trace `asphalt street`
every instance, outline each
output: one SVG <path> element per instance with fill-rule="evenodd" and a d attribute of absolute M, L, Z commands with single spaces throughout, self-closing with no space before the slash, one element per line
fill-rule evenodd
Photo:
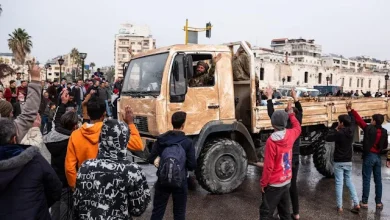
<path fill-rule="evenodd" d="M 385 167 L 385 157 L 383 157 L 382 169 L 383 191 L 383 197 L 384 209 L 378 213 L 375 209 L 374 195 L 374 184 L 372 179 L 371 183 L 371 187 L 368 210 L 364 210 L 358 215 L 349 212 L 348 208 L 352 205 L 347 188 L 344 188 L 343 205 L 344 203 L 344 213 L 339 216 L 336 211 L 335 190 L 335 186 L 334 179 L 325 178 L 317 172 L 312 161 L 311 157 L 301 157 L 301 162 L 298 177 L 298 182 L 300 201 L 300 211 L 301 219 L 317 220 L 344 219 L 377 219 L 390 220 L 390 169 Z M 230 194 L 220 195 L 212 195 L 198 186 L 196 191 L 189 191 L 187 207 L 186 219 L 193 220 L 252 220 L 259 219 L 258 209 L 261 199 L 259 180 L 261 173 L 261 169 L 249 165 L 247 177 L 243 184 L 236 190 Z M 355 153 L 353 160 L 353 180 L 360 200 L 361 199 L 362 189 L 362 179 L 361 174 L 362 162 L 360 154 Z M 143 165 L 144 170 L 151 188 L 157 179 L 155 173 L 156 169 L 151 165 Z M 172 206 L 172 200 L 170 199 L 164 218 L 168 220 L 173 219 Z M 142 217 L 134 218 L 138 220 L 149 219 L 153 208 L 151 203 Z M 154 196 L 153 189 L 152 190 L 152 196 Z"/>

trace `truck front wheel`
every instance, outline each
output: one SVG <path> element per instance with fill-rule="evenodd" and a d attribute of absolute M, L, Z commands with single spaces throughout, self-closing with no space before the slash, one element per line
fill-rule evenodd
<path fill-rule="evenodd" d="M 219 138 L 208 141 L 204 146 L 198 159 L 198 166 L 196 170 L 196 174 L 199 184 L 206 190 L 215 194 L 220 194 L 229 193 L 239 187 L 245 178 L 247 171 L 247 164 L 246 153 L 240 144 L 228 138 Z"/>

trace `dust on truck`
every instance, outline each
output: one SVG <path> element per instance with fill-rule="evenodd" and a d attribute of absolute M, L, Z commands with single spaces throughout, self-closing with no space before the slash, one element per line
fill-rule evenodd
<path fill-rule="evenodd" d="M 255 75 L 260 73 L 255 71 L 256 61 L 253 53 L 246 43 L 242 41 L 223 45 L 176 45 L 157 49 L 133 56 L 125 70 L 125 78 L 118 108 L 120 112 L 124 111 L 125 106 L 131 105 L 134 115 L 134 122 L 140 132 L 146 151 L 142 153 L 146 158 L 154 142 L 158 136 L 172 129 L 170 121 L 172 114 L 178 111 L 186 111 L 187 117 L 184 132 L 193 140 L 198 164 L 195 174 L 200 185 L 208 191 L 217 194 L 228 193 L 240 186 L 246 176 L 248 164 L 252 164 L 261 160 L 265 141 L 273 130 L 266 106 L 256 106 L 256 88 Z M 301 155 L 314 154 L 313 159 L 318 171 L 325 176 L 332 176 L 333 172 L 328 165 L 331 159 L 326 156 L 329 150 L 324 140 L 324 136 L 329 128 L 336 122 L 339 114 L 345 114 L 345 100 L 329 100 L 309 102 L 301 101 L 303 108 L 302 138 Z M 214 81 L 212 85 L 197 87 L 190 87 L 187 82 L 193 77 L 197 61 L 211 62 L 212 58 L 221 54 L 220 60 L 216 63 L 214 73 Z M 233 81 L 232 63 L 233 51 L 236 46 L 242 46 L 250 58 L 250 81 Z M 381 98 L 366 98 L 353 101 L 353 105 L 363 117 L 370 118 L 373 109 L 377 112 L 389 116 L 388 100 Z M 284 106 L 275 106 L 275 109 L 284 109 Z"/>

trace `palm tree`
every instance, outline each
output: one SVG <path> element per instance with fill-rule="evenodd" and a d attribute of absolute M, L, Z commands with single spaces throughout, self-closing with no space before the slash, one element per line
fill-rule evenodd
<path fill-rule="evenodd" d="M 70 58 L 71 56 L 72 62 L 72 69 L 73 71 L 73 66 L 75 63 L 76 65 L 79 59 L 80 59 L 79 52 L 77 48 L 73 48 L 71 51 Z M 77 72 L 77 69 L 76 70 Z M 75 73 L 76 75 L 76 72 Z"/>
<path fill-rule="evenodd" d="M 0 3 L 0 16 L 2 12 L 2 7 Z"/>
<path fill-rule="evenodd" d="M 94 70 L 95 65 L 96 66 L 94 62 L 92 62 L 91 61 L 90 66 L 92 70 L 91 73 L 92 71 L 92 75 L 94 73 L 93 69 Z"/>
<path fill-rule="evenodd" d="M 8 44 L 9 48 L 13 53 L 15 60 L 16 64 L 20 65 L 25 64 L 25 62 L 26 54 L 31 52 L 31 48 L 33 47 L 33 42 L 32 44 L 31 38 L 25 30 L 26 29 L 17 28 L 19 29 L 15 29 L 13 33 L 8 35 L 11 37 L 8 40 Z"/>

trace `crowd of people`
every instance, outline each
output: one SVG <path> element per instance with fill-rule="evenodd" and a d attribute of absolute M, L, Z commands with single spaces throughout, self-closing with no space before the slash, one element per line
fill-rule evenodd
<path fill-rule="evenodd" d="M 3 92 L 5 96 L 0 101 L 0 208 L 0 219 L 130 219 L 143 214 L 151 200 L 151 194 L 145 175 L 140 166 L 127 159 L 133 152 L 145 150 L 140 135 L 133 121 L 133 113 L 130 106 L 126 106 L 122 116 L 123 120 L 117 120 L 117 111 L 112 97 L 119 98 L 122 85 L 120 80 L 113 85 L 106 82 L 99 70 L 92 79 L 80 80 L 69 83 L 64 79 L 59 83 L 40 81 L 40 68 L 32 64 L 30 68 L 31 82 L 26 82 L 17 77 Z M 335 142 L 334 159 L 334 166 L 336 194 L 336 206 L 339 213 L 343 212 L 342 198 L 344 181 L 350 192 L 353 202 L 351 211 L 358 214 L 362 208 L 368 208 L 371 174 L 374 173 L 376 209 L 383 209 L 382 196 L 381 163 L 380 152 L 388 146 L 387 131 L 381 126 L 384 121 L 384 115 L 374 114 L 370 124 L 366 123 L 352 107 L 351 101 L 346 103 L 347 114 L 339 115 L 337 127 L 327 134 L 326 141 Z M 293 88 L 291 92 L 295 107 L 289 102 L 285 110 L 274 110 L 273 89 L 268 87 L 263 95 L 266 96 L 268 112 L 274 131 L 266 141 L 264 164 L 260 183 L 262 195 L 262 201 L 259 211 L 260 219 L 272 219 L 276 211 L 280 219 L 300 219 L 297 177 L 299 166 L 299 153 L 301 125 L 304 112 Z M 157 167 L 158 180 L 155 185 L 155 191 L 151 220 L 162 220 L 171 194 L 173 198 L 173 211 L 175 220 L 185 219 L 188 188 L 188 171 L 194 170 L 197 165 L 194 147 L 191 140 L 183 131 L 186 121 L 186 112 L 179 111 L 173 114 L 171 120 L 173 130 L 158 137 L 147 161 Z M 363 149 L 363 198 L 359 201 L 355 188 L 351 180 L 353 137 L 356 125 L 364 130 Z M 386 165 L 390 168 L 390 154 L 389 152 Z M 291 203 L 293 213 L 289 213 Z"/>
<path fill-rule="evenodd" d="M 381 152 L 388 147 L 387 130 L 382 127 L 384 120 L 384 116 L 380 114 L 372 114 L 371 124 L 367 124 L 353 107 L 351 101 L 347 101 L 346 106 L 347 114 L 342 114 L 338 116 L 338 124 L 327 135 L 325 139 L 329 142 L 335 142 L 335 148 L 333 157 L 334 165 L 336 200 L 337 213 L 343 214 L 343 188 L 344 182 L 349 190 L 351 198 L 353 202 L 351 211 L 358 214 L 362 208 L 367 210 L 370 191 L 370 185 L 371 175 L 373 172 L 375 185 L 375 202 L 377 210 L 383 210 L 382 195 L 381 162 Z M 299 136 L 301 132 L 301 127 L 303 110 L 298 100 L 294 89 L 290 90 L 295 103 L 295 108 L 289 103 L 285 110 L 281 110 L 275 111 L 273 105 L 273 88 L 267 88 L 265 94 L 267 97 L 267 106 L 268 112 L 274 131 L 266 142 L 264 164 L 263 171 L 260 182 L 262 194 L 262 203 L 260 207 L 260 219 L 272 219 L 276 212 L 280 219 L 300 219 L 299 210 L 299 202 L 296 179 L 299 166 Z M 362 199 L 359 201 L 356 191 L 351 179 L 352 170 L 353 143 L 356 125 L 364 130 L 363 147 L 363 161 L 362 178 L 363 186 Z M 390 169 L 390 152 L 388 152 L 386 166 Z M 294 213 L 290 214 L 290 204 Z"/>

